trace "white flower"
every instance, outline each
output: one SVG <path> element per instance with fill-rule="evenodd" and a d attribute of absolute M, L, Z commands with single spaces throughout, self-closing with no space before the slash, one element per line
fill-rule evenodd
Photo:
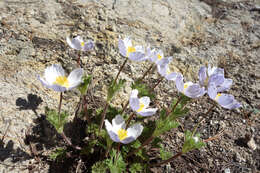
<path fill-rule="evenodd" d="M 153 49 L 151 50 L 148 46 L 147 51 L 147 56 L 149 56 L 150 61 L 154 62 L 156 65 L 160 65 L 164 62 L 162 60 L 164 59 L 164 55 L 162 50 L 157 50 Z"/>
<path fill-rule="evenodd" d="M 59 65 L 55 64 L 51 66 L 50 66 L 45 69 L 44 78 L 38 77 L 38 78 L 44 86 L 45 86 L 59 92 L 64 92 L 64 91 L 72 89 L 78 86 L 82 81 L 83 72 L 84 72 L 82 68 L 78 68 L 74 70 L 70 73 L 68 77 L 65 76 L 65 74 L 64 69 Z"/>
<path fill-rule="evenodd" d="M 123 39 L 119 39 L 118 45 L 119 51 L 122 56 L 127 57 L 131 60 L 134 61 L 143 61 L 147 59 L 145 56 L 145 52 L 143 47 L 141 46 L 134 46 L 133 47 L 132 42 L 129 37 L 127 37 L 122 40 Z"/>
<path fill-rule="evenodd" d="M 125 130 L 126 126 L 125 122 L 121 115 L 117 115 L 112 121 L 112 125 L 108 120 L 105 120 L 105 123 L 106 129 L 111 139 L 115 142 L 119 142 L 125 144 L 127 144 L 135 140 L 141 135 L 143 128 L 144 127 L 140 124 L 137 124 L 133 125 L 127 129 L 126 128 Z"/>
<path fill-rule="evenodd" d="M 160 64 L 158 65 L 157 66 L 157 67 L 159 74 L 166 78 L 167 80 L 171 80 L 175 81 L 176 77 L 177 77 L 178 73 L 174 72 L 171 71 L 169 67 L 169 65 L 172 59 L 172 57 L 166 57 L 168 58 L 164 58 L 162 59 Z"/>
<path fill-rule="evenodd" d="M 178 74 L 176 78 L 175 83 L 177 90 L 182 93 L 188 97 L 193 98 L 197 98 L 204 95 L 206 92 L 205 88 L 200 86 L 199 84 L 190 82 L 185 82 L 184 84 L 183 79 L 183 78 L 182 74 Z"/>
<path fill-rule="evenodd" d="M 88 42 L 84 42 L 82 38 L 79 36 L 76 37 L 71 39 L 68 36 L 66 39 L 67 42 L 71 48 L 78 50 L 84 51 L 88 51 L 92 49 L 93 49 L 94 45 L 93 41 L 89 40 Z"/>
<path fill-rule="evenodd" d="M 150 98 L 146 96 L 145 97 L 141 97 L 140 99 L 137 97 L 138 93 L 138 89 L 137 91 L 136 89 L 131 92 L 130 101 L 129 101 L 131 109 L 135 111 L 142 116 L 150 116 L 156 113 L 157 109 L 158 108 L 148 108 L 148 107 L 150 103 Z"/>
<path fill-rule="evenodd" d="M 195 142 L 195 143 L 199 142 L 199 138 L 197 136 L 193 137 L 193 138 Z"/>

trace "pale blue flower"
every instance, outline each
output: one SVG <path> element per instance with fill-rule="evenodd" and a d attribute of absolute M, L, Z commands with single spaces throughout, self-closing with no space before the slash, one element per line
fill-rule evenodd
<path fill-rule="evenodd" d="M 201 67 L 198 74 L 201 87 L 202 86 L 203 86 L 207 87 L 210 83 L 214 83 L 217 88 L 218 92 L 221 92 L 229 90 L 231 86 L 233 81 L 232 80 L 224 77 L 224 69 L 219 68 L 215 67 L 211 67 L 209 64 L 208 68 L 204 67 Z"/>
<path fill-rule="evenodd" d="M 133 61 L 143 61 L 147 59 L 145 55 L 145 51 L 143 47 L 141 46 L 134 46 L 132 43 L 131 39 L 128 37 L 127 37 L 122 40 L 123 39 L 119 39 L 118 45 L 119 51 L 119 53 L 123 56 L 128 58 Z"/>
<path fill-rule="evenodd" d="M 105 120 L 105 126 L 108 133 L 111 139 L 115 142 L 119 142 L 125 144 L 126 144 L 130 143 L 138 138 L 141 134 L 143 130 L 143 126 L 140 124 L 135 124 L 130 127 L 127 129 L 126 130 L 126 125 L 124 120 L 121 115 L 117 115 L 112 121 L 112 125 L 108 120 Z"/>
<path fill-rule="evenodd" d="M 148 108 L 150 103 L 150 98 L 146 96 L 139 98 L 138 97 L 138 89 L 137 91 L 136 89 L 131 92 L 130 101 L 129 99 L 130 106 L 133 111 L 136 111 L 136 113 L 142 116 L 150 116 L 156 113 L 157 109 L 158 108 Z"/>
<path fill-rule="evenodd" d="M 215 101 L 224 108 L 229 109 L 233 109 L 241 107 L 241 104 L 236 100 L 235 100 L 234 96 L 229 94 L 219 93 L 217 88 L 214 83 L 210 83 L 212 84 L 209 84 L 208 89 L 208 94 L 211 99 Z"/>
<path fill-rule="evenodd" d="M 76 37 L 71 39 L 72 38 L 67 37 L 66 40 L 69 46 L 74 49 L 82 51 L 88 51 L 94 48 L 94 44 L 92 40 L 88 40 L 87 42 L 84 42 L 82 38 L 79 36 Z"/>
<path fill-rule="evenodd" d="M 165 57 L 164 56 L 164 54 L 162 50 L 158 50 L 152 49 L 149 47 L 147 49 L 147 57 L 149 57 L 149 60 L 153 62 L 157 65 L 160 65 L 164 62 L 162 61 Z"/>
<path fill-rule="evenodd" d="M 172 61 L 172 57 L 166 57 L 168 58 L 164 58 L 162 59 L 160 64 L 158 65 L 157 66 L 157 67 L 159 74 L 166 78 L 168 80 L 170 80 L 175 81 L 176 77 L 177 77 L 178 73 L 174 72 L 171 71 L 169 67 L 170 62 Z"/>
<path fill-rule="evenodd" d="M 188 82 L 184 83 L 183 80 L 183 76 L 180 74 L 178 74 L 175 81 L 176 87 L 178 90 L 178 91 L 182 93 L 188 97 L 193 98 L 197 98 L 204 95 L 206 92 L 205 88 L 200 86 L 200 85 L 196 83 Z"/>
<path fill-rule="evenodd" d="M 70 90 L 76 87 L 82 82 L 82 78 L 84 71 L 82 68 L 78 68 L 74 70 L 70 73 L 68 77 L 65 76 L 65 74 L 64 69 L 59 65 L 55 64 L 51 66 L 50 66 L 45 69 L 44 77 L 43 78 L 39 77 L 38 78 L 42 84 L 46 87 L 55 90 L 53 91 L 63 92 L 67 90 Z"/>

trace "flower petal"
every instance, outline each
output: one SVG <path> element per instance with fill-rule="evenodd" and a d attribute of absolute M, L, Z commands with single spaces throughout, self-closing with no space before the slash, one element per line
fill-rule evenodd
<path fill-rule="evenodd" d="M 137 111 L 138 110 L 140 105 L 139 100 L 137 96 L 138 94 L 138 90 L 134 89 L 136 90 L 132 90 L 131 95 L 129 101 L 130 106 L 132 110 Z"/>
<path fill-rule="evenodd" d="M 72 39 L 71 40 L 68 36 L 66 39 L 67 42 L 70 47 L 77 50 L 81 50 L 81 42 L 82 40 L 80 36 L 78 36 L 76 37 Z"/>
<path fill-rule="evenodd" d="M 47 81 L 50 85 L 54 83 L 55 82 L 57 77 L 61 76 L 65 76 L 65 74 L 64 70 L 61 66 L 57 64 L 54 64 L 50 66 L 45 69 L 45 71 L 44 75 L 45 81 Z"/>
<path fill-rule="evenodd" d="M 144 108 L 148 107 L 150 103 L 150 98 L 146 96 L 142 97 L 139 99 L 140 105 L 141 103 L 144 104 Z"/>
<path fill-rule="evenodd" d="M 75 69 L 71 72 L 69 76 L 68 75 L 69 89 L 71 89 L 76 87 L 82 82 L 82 78 L 84 71 L 82 68 L 79 68 Z"/>
<path fill-rule="evenodd" d="M 178 76 L 178 73 L 174 72 L 171 73 L 166 75 L 165 77 L 167 80 L 171 80 L 175 81 L 177 76 Z"/>
<path fill-rule="evenodd" d="M 140 124 L 135 124 L 133 125 L 127 129 L 128 134 L 129 138 L 130 136 L 134 138 L 135 139 L 137 139 L 141 134 L 143 130 L 143 126 Z"/>
<path fill-rule="evenodd" d="M 134 137 L 130 136 L 131 137 L 126 137 L 124 140 L 120 141 L 121 143 L 126 144 L 133 142 L 135 140 L 136 140 Z"/>
<path fill-rule="evenodd" d="M 204 86 L 205 82 L 205 81 L 207 78 L 207 68 L 205 67 L 201 67 L 198 74 L 199 80 L 200 85 L 203 86 Z"/>
<path fill-rule="evenodd" d="M 221 92 L 229 90 L 233 82 L 233 81 L 234 80 L 230 79 L 225 78 L 223 83 L 219 86 L 217 88 L 218 92 Z"/>
<path fill-rule="evenodd" d="M 182 74 L 178 74 L 176 78 L 175 83 L 176 87 L 179 92 L 183 92 L 184 88 L 184 85 L 183 78 Z"/>
<path fill-rule="evenodd" d="M 141 52 L 132 52 L 134 53 L 129 53 L 129 57 L 128 58 L 133 61 L 138 61 L 138 62 L 146 60 L 145 58 L 145 54 Z"/>
<path fill-rule="evenodd" d="M 210 83 L 212 84 L 209 84 L 207 92 L 209 97 L 214 100 L 216 98 L 217 94 L 217 89 L 214 83 Z"/>
<path fill-rule="evenodd" d="M 208 85 L 211 83 L 213 83 L 217 86 L 221 85 L 224 81 L 224 75 L 222 74 L 216 73 L 218 74 L 214 74 L 209 77 Z"/>
<path fill-rule="evenodd" d="M 107 131 L 111 139 L 115 142 L 120 142 L 120 140 L 117 134 L 118 133 L 116 133 L 113 131 Z"/>
<path fill-rule="evenodd" d="M 202 87 L 198 84 L 192 84 L 190 85 L 184 90 L 184 94 L 189 97 L 192 98 L 197 98 L 205 94 L 206 92 L 204 87 Z"/>
<path fill-rule="evenodd" d="M 144 109 L 141 111 L 136 113 L 139 114 L 142 116 L 146 117 L 147 116 L 151 116 L 155 114 L 158 109 L 156 108 L 146 108 L 148 109 Z"/>
<path fill-rule="evenodd" d="M 224 69 L 220 68 L 214 67 L 211 68 L 211 66 L 209 63 L 207 71 L 208 72 L 208 76 L 210 76 L 214 74 L 220 74 L 224 75 Z"/>
<path fill-rule="evenodd" d="M 86 42 L 82 48 L 82 51 L 88 51 L 94 48 L 94 43 L 91 39 L 90 41 Z"/>
<path fill-rule="evenodd" d="M 113 130 L 116 134 L 118 130 L 121 129 L 125 129 L 126 125 L 125 126 L 125 121 L 121 115 L 118 115 L 112 120 L 112 124 Z"/>
<path fill-rule="evenodd" d="M 219 94 L 221 95 L 217 97 L 216 100 L 221 106 L 227 109 L 234 109 L 242 106 L 241 105 L 237 100 L 235 100 L 233 95 L 227 94 Z"/>

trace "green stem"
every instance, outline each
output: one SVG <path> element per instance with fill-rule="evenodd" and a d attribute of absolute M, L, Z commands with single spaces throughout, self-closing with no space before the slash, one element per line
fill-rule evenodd
<path fill-rule="evenodd" d="M 150 167 L 160 166 L 164 164 L 168 163 L 172 161 L 183 154 L 184 153 L 180 152 L 178 153 L 172 157 L 168 159 L 163 161 L 156 164 L 154 164 Z"/>
<path fill-rule="evenodd" d="M 61 92 L 60 95 L 60 99 L 58 108 L 58 112 L 59 124 L 61 123 L 61 119 L 60 115 L 61 107 L 63 96 L 63 92 Z"/>

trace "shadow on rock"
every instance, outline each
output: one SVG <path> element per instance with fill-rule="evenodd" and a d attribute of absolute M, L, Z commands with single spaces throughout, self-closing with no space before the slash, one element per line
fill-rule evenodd
<path fill-rule="evenodd" d="M 58 134 L 54 127 L 46 120 L 46 116 L 42 114 L 37 118 L 35 119 L 34 120 L 35 125 L 34 126 L 29 128 L 26 133 L 26 137 L 24 141 L 25 143 L 25 144 L 29 145 L 32 144 L 36 146 L 36 150 L 39 151 L 41 151 L 45 149 L 49 149 L 54 147 L 57 146 L 56 138 Z"/>
<path fill-rule="evenodd" d="M 0 160 L 1 162 L 9 158 L 12 160 L 10 161 L 14 163 L 19 162 L 25 160 L 27 160 L 31 158 L 30 155 L 21 149 L 20 148 L 14 149 L 14 142 L 11 140 L 9 140 L 6 145 L 4 142 L 0 141 Z"/>
<path fill-rule="evenodd" d="M 36 110 L 38 107 L 43 101 L 40 97 L 34 94 L 28 94 L 27 97 L 27 99 L 21 98 L 22 97 L 17 98 L 16 102 L 16 106 L 20 107 L 19 108 L 19 110 L 32 110 L 36 115 L 37 116 L 38 116 L 38 112 L 37 114 Z"/>

